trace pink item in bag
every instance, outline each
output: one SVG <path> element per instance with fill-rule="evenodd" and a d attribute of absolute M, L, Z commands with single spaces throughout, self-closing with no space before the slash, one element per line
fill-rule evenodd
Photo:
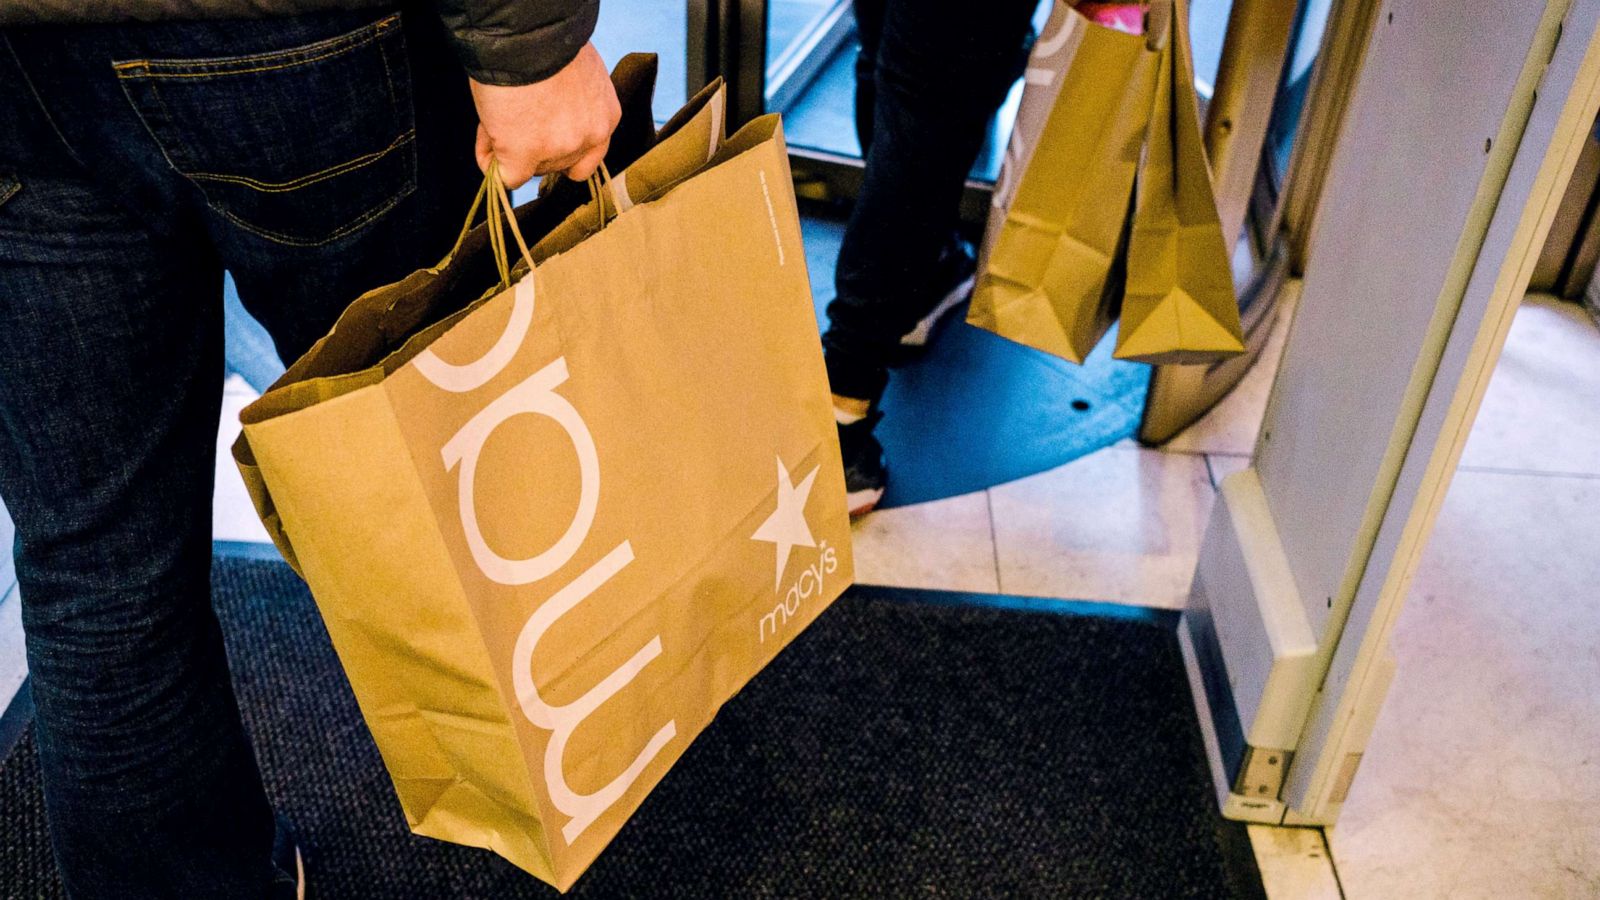
<path fill-rule="evenodd" d="M 1148 8 L 1148 3 L 1110 2 L 1106 0 L 1086 0 L 1075 6 L 1076 11 L 1092 22 L 1122 32 L 1132 34 L 1143 34 L 1145 29 L 1144 19 Z"/>

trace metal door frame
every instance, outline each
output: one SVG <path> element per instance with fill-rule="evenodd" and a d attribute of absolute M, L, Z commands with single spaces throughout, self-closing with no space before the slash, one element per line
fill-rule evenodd
<path fill-rule="evenodd" d="M 1600 0 L 1551 0 L 1511 16 L 1489 8 L 1458 9 L 1424 0 L 1390 0 L 1375 31 L 1328 176 L 1331 189 L 1316 216 L 1328 220 L 1311 243 L 1301 304 L 1250 467 L 1227 478 L 1212 514 L 1181 633 L 1223 808 L 1230 817 L 1282 824 L 1333 825 L 1352 782 L 1396 666 L 1387 646 L 1500 350 L 1600 103 Z M 1416 95 L 1397 100 L 1391 87 L 1443 68 L 1470 86 L 1447 101 Z M 1410 195 L 1404 187 L 1437 173 L 1426 195 Z M 1463 48 L 1492 45 L 1501 53 L 1466 54 Z M 1259 632 L 1285 640 L 1247 640 Z"/>
<path fill-rule="evenodd" d="M 1552 0 L 1548 7 L 1555 17 L 1548 60 L 1536 84 L 1517 145 L 1454 318 L 1440 348 L 1431 384 L 1417 404 L 1403 453 L 1392 471 L 1393 485 L 1370 540 L 1346 618 L 1284 791 L 1288 823 L 1331 823 L 1336 818 L 1354 777 L 1395 668 L 1388 645 L 1516 312 L 1600 106 L 1600 0 Z"/>

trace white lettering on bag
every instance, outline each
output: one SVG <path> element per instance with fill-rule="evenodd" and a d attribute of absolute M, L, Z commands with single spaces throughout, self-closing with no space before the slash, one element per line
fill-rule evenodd
<path fill-rule="evenodd" d="M 552 733 L 545 752 L 544 772 L 553 804 L 572 819 L 561 830 L 568 845 L 625 793 L 653 759 L 675 736 L 675 719 L 663 725 L 622 773 L 596 792 L 579 795 L 567 784 L 562 764 L 565 749 L 576 728 L 603 703 L 632 681 L 640 670 L 663 651 L 659 636 L 655 636 L 622 665 L 576 700 L 563 706 L 551 706 L 542 699 L 531 675 L 532 656 L 539 640 L 560 617 L 606 582 L 633 559 L 631 545 L 625 541 L 558 592 L 534 613 L 520 633 L 513 655 L 513 681 L 517 699 L 531 723 Z"/>
<path fill-rule="evenodd" d="M 431 382 L 442 389 L 456 393 L 470 392 L 485 384 L 506 366 L 521 347 L 532 321 L 535 307 L 534 275 L 529 273 L 515 285 L 511 315 L 504 330 L 493 346 L 480 358 L 470 363 L 458 365 L 449 363 L 440 358 L 430 349 L 423 350 L 413 359 L 418 371 Z"/>
<path fill-rule="evenodd" d="M 497 583 L 512 585 L 528 584 L 550 575 L 569 560 L 581 544 L 593 522 L 598 502 L 599 480 L 599 460 L 594 440 L 576 408 L 553 389 L 569 377 L 564 358 L 558 358 L 484 407 L 441 449 L 446 471 L 461 467 L 458 492 L 460 514 L 468 546 L 482 573 Z M 522 560 L 508 560 L 491 549 L 483 538 L 476 512 L 474 489 L 478 458 L 489 435 L 511 416 L 524 413 L 542 415 L 556 422 L 566 431 L 577 454 L 580 474 L 580 494 L 577 511 L 566 532 L 547 550 Z"/>
<path fill-rule="evenodd" d="M 758 623 L 758 643 L 764 643 L 768 634 L 776 636 L 798 612 L 802 601 L 823 593 L 825 575 L 832 574 L 838 569 L 837 551 L 825 541 L 820 542 L 818 559 L 805 568 L 771 611 L 762 616 Z"/>
<path fill-rule="evenodd" d="M 600 479 L 599 460 L 593 436 L 576 408 L 554 390 L 569 377 L 565 359 L 558 358 L 487 404 L 443 446 L 441 454 L 446 472 L 458 469 L 458 507 L 467 545 L 482 574 L 494 582 L 510 585 L 530 584 L 554 573 L 572 559 L 588 535 L 596 514 Z M 568 845 L 623 796 L 676 733 L 675 720 L 668 720 L 618 776 L 594 793 L 580 794 L 568 784 L 562 763 L 566 748 L 576 730 L 594 711 L 629 684 L 647 664 L 663 652 L 659 635 L 654 636 L 630 658 L 571 703 L 553 707 L 542 698 L 532 676 L 533 656 L 539 641 L 561 617 L 607 582 L 634 559 L 630 542 L 624 541 L 539 606 L 523 626 L 513 651 L 513 684 L 519 706 L 532 724 L 551 733 L 545 752 L 544 776 L 552 804 L 570 819 L 561 830 Z M 479 526 L 474 497 L 477 464 L 487 439 L 501 424 L 517 414 L 539 414 L 561 425 L 577 454 L 580 480 L 578 509 L 564 534 L 549 548 L 527 559 L 506 559 L 488 547 Z M 532 314 L 530 289 L 524 311 L 520 289 L 506 333 L 490 352 L 473 364 L 457 367 L 435 360 L 442 368 L 423 375 L 448 390 L 468 391 L 491 380 L 516 355 Z M 509 350 L 501 352 L 508 336 L 515 336 Z"/>
<path fill-rule="evenodd" d="M 1060 16 L 1056 31 L 1043 35 L 1037 38 L 1029 58 L 1034 61 L 1048 60 L 1062 50 L 1067 44 L 1073 33 L 1076 22 L 1074 17 L 1071 13 Z M 1041 83 L 1048 84 L 1053 81 L 1056 73 L 1053 69 L 1045 72 L 1042 77 L 1035 76 L 1035 69 L 1029 68 L 1026 80 L 1030 83 Z"/>

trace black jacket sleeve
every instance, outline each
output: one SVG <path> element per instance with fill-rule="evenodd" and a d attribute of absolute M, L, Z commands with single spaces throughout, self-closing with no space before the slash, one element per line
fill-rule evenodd
<path fill-rule="evenodd" d="M 590 39 L 598 16 L 599 0 L 436 0 L 441 19 L 452 34 L 457 54 L 470 76 L 481 83 L 501 85 L 521 85 L 540 81 L 552 75 L 569 63 Z"/>

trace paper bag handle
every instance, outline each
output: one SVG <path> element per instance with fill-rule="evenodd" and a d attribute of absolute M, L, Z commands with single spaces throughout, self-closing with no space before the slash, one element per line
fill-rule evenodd
<path fill-rule="evenodd" d="M 461 249 L 473 227 L 478 213 L 488 197 L 490 204 L 486 219 L 490 243 L 503 288 L 510 285 L 510 266 L 504 238 L 507 223 L 518 250 L 531 271 L 533 267 L 532 255 L 521 233 L 510 197 L 499 174 L 498 161 L 492 158 L 488 169 L 456 239 L 451 249 L 434 268 L 439 269 L 446 267 Z"/>
<path fill-rule="evenodd" d="M 505 229 L 507 225 L 523 260 L 531 273 L 535 267 L 531 253 L 520 231 L 514 207 L 500 174 L 497 160 L 491 160 L 485 176 L 485 190 L 493 193 L 497 209 L 492 209 L 487 217 L 489 237 L 497 268 L 500 274 L 502 287 L 509 287 L 511 282 L 509 254 L 505 242 Z"/>
<path fill-rule="evenodd" d="M 612 191 L 612 211 L 611 220 L 615 220 L 621 211 L 615 197 L 615 183 L 603 161 L 596 171 L 590 177 L 587 182 L 592 197 L 597 207 L 597 230 L 603 229 L 607 223 L 605 212 L 608 193 L 605 189 L 609 186 Z"/>

